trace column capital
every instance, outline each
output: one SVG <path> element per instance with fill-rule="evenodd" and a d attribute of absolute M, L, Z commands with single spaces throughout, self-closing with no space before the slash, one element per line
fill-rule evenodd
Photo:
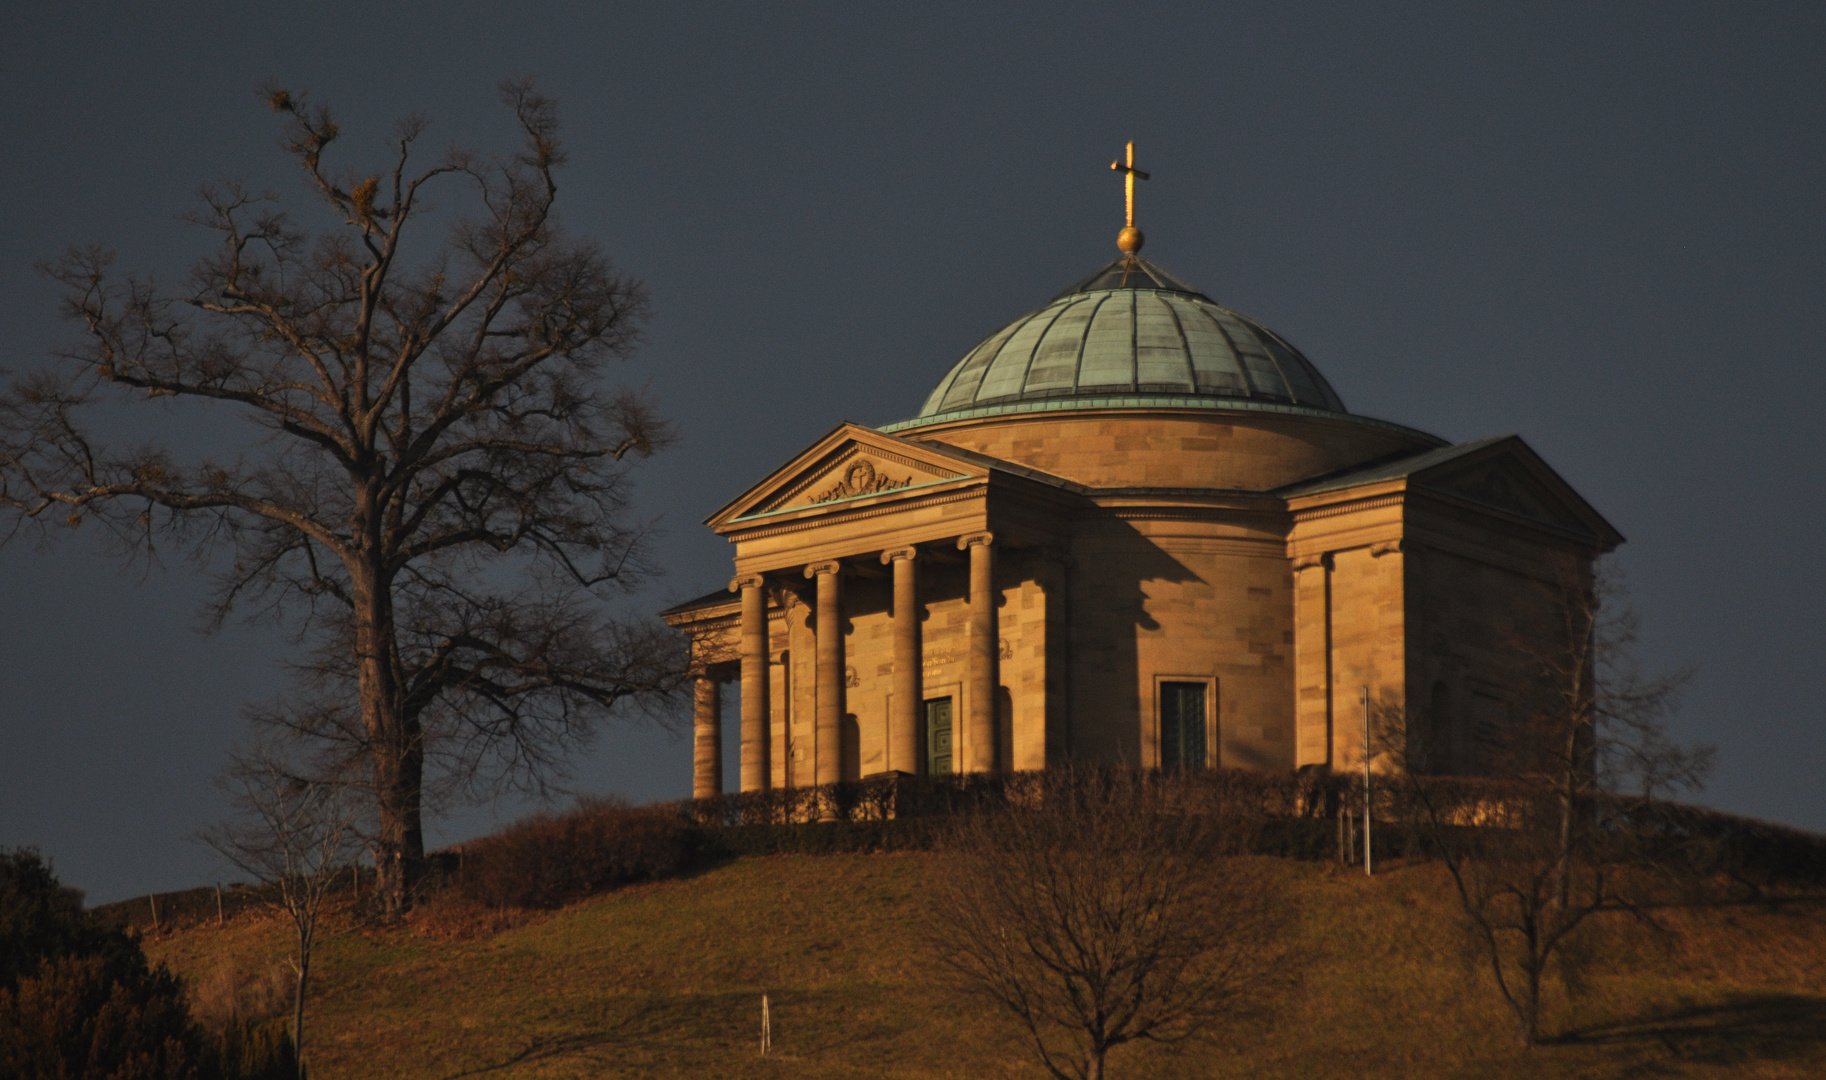
<path fill-rule="evenodd" d="M 1374 543 L 1370 547 L 1370 552 L 1373 557 L 1380 557 L 1384 555 L 1407 552 L 1409 548 L 1403 540 L 1396 539 Z"/>
<path fill-rule="evenodd" d="M 900 560 L 915 561 L 918 556 L 917 548 L 910 546 L 883 550 L 880 555 L 880 561 L 884 566 Z"/>
<path fill-rule="evenodd" d="M 842 565 L 839 560 L 827 560 L 808 564 L 804 569 L 804 576 L 809 579 L 825 574 L 831 574 L 836 575 L 841 573 Z"/>
<path fill-rule="evenodd" d="M 977 533 L 963 535 L 957 538 L 957 549 L 966 550 L 975 546 L 992 546 L 994 541 L 994 533 L 985 531 Z"/>
<path fill-rule="evenodd" d="M 1292 568 L 1295 572 L 1322 567 L 1331 568 L 1333 559 L 1331 553 L 1327 552 L 1294 557 L 1292 561 Z"/>
<path fill-rule="evenodd" d="M 745 575 L 738 575 L 732 578 L 728 586 L 728 592 L 739 592 L 746 587 L 760 588 L 765 586 L 765 577 L 760 574 L 749 574 Z"/>

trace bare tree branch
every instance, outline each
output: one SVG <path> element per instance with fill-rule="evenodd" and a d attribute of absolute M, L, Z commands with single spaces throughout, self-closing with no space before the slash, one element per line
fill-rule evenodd
<path fill-rule="evenodd" d="M 1211 1035 L 1272 993 L 1288 975 L 1280 940 L 1287 913 L 1253 863 L 1235 855 L 1246 828 L 1179 809 L 1166 776 L 1138 783 L 1133 774 L 1068 771 L 1046 773 L 1034 804 L 961 819 L 952 830 L 936 876 L 930 932 L 938 958 L 960 983 L 1017 1018 L 1045 1068 L 1060 1080 L 1101 1080 L 1109 1051 L 1132 1042 L 1172 1043 Z"/>
<path fill-rule="evenodd" d="M 267 887 L 275 905 L 287 915 L 293 930 L 293 947 L 289 962 L 295 975 L 292 1038 L 298 1057 L 299 1080 L 305 1077 L 304 1019 L 312 965 L 326 903 L 337 879 L 346 872 L 352 873 L 361 847 L 357 803 L 347 787 L 308 777 L 269 748 L 257 747 L 234 757 L 221 785 L 236 815 L 233 819 L 204 832 L 201 837 L 223 859 Z"/>
<path fill-rule="evenodd" d="M 206 189 L 194 220 L 219 241 L 174 294 L 150 280 L 115 276 L 110 253 L 82 248 L 44 269 L 65 286 L 65 315 L 85 332 L 52 369 L 17 378 L 0 401 L 0 509 L 10 511 L 5 537 L 97 521 L 123 549 L 150 557 L 156 543 L 219 556 L 212 625 L 240 609 L 291 621 L 309 648 L 296 711 L 266 711 L 271 725 L 313 745 L 303 760 L 365 764 L 376 805 L 382 891 L 398 909 L 423 858 L 421 815 L 427 783 L 479 789 L 487 779 L 540 788 L 607 715 L 668 700 L 683 684 L 684 661 L 671 637 L 610 616 L 593 589 L 630 586 L 646 573 L 646 526 L 629 520 L 629 461 L 666 445 L 671 432 L 637 392 L 605 385 L 609 365 L 632 354 L 647 314 L 645 291 L 590 244 L 565 237 L 553 217 L 562 152 L 554 104 L 525 81 L 502 84 L 502 99 L 520 124 L 523 146 L 500 161 L 456 150 L 427 165 L 415 153 L 426 122 L 408 117 L 382 170 L 334 172 L 326 161 L 341 132 L 329 110 L 281 87 L 263 92 L 285 123 L 283 142 L 333 223 L 318 231 L 295 225 L 273 200 L 229 183 Z M 240 424 L 245 440 L 223 459 L 104 439 L 99 410 L 135 406 L 156 397 L 190 409 L 164 413 L 171 429 L 200 414 Z M 423 243 L 431 192 L 472 200 L 435 245 Z"/>
<path fill-rule="evenodd" d="M 1532 1047 L 1545 1037 L 1544 990 L 1555 978 L 1570 991 L 1579 988 L 1583 968 L 1599 959 L 1590 930 L 1608 919 L 1624 916 L 1650 928 L 1679 864 L 1657 865 L 1655 821 L 1669 795 L 1699 787 L 1711 761 L 1710 748 L 1680 746 L 1666 736 L 1666 722 L 1692 669 L 1645 677 L 1632 655 L 1638 621 L 1616 570 L 1602 562 L 1588 574 L 1571 575 L 1542 592 L 1538 623 L 1512 643 L 1534 670 L 1531 690 L 1514 703 L 1515 721 L 1506 728 L 1479 733 L 1478 767 L 1492 783 L 1462 785 L 1425 775 L 1440 756 L 1430 741 L 1441 734 L 1441 718 L 1416 715 L 1392 701 L 1377 709 L 1375 746 L 1391 762 L 1406 816 L 1449 871 L 1469 943 L 1516 1019 L 1522 1042 Z"/>

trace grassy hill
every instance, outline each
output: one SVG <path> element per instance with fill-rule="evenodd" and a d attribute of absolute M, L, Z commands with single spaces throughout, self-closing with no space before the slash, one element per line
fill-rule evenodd
<path fill-rule="evenodd" d="M 1039 1077 L 1018 1031 L 989 1007 L 955 993 L 923 953 L 915 925 L 926 909 L 922 878 L 930 854 L 744 857 L 684 879 L 632 888 L 550 913 L 503 915 L 434 902 L 403 926 L 385 929 L 344 927 L 323 946 L 311 1027 L 313 1075 L 322 1078 L 574 1077 Z M 1529 1053 L 1516 1046 L 1509 1018 L 1483 979 L 1459 959 L 1443 875 L 1434 865 L 1391 866 L 1373 881 L 1324 863 L 1267 860 L 1300 914 L 1297 953 L 1305 959 L 1304 978 L 1260 1017 L 1205 1046 L 1123 1048 L 1110 1058 L 1112 1076 L 1611 1077 L 1826 1076 L 1826 910 L 1816 905 L 1744 906 L 1677 913 L 1672 944 L 1626 933 L 1611 943 L 1622 962 L 1574 1003 L 1559 1002 L 1555 1026 L 1571 1037 Z M 148 938 L 148 951 L 206 988 L 268 969 L 284 955 L 284 926 L 264 915 L 245 914 L 162 930 Z M 756 1054 L 761 993 L 772 998 L 776 1050 L 765 1061 Z"/>

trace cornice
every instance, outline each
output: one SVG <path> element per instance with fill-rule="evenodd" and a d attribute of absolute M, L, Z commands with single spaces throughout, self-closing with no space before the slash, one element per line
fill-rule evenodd
<path fill-rule="evenodd" d="M 1121 520 L 1134 521 L 1146 520 L 1165 521 L 1234 521 L 1240 516 L 1281 516 L 1282 512 L 1272 508 L 1247 508 L 1212 506 L 1170 506 L 1135 504 L 1124 504 L 1113 506 L 1100 506 L 1104 512 Z"/>
<path fill-rule="evenodd" d="M 1417 484 L 1409 489 L 1415 503 L 1435 502 L 1450 508 L 1499 519 L 1507 523 L 1535 530 L 1563 540 L 1573 541 L 1581 545 L 1596 548 L 1602 545 L 1601 538 L 1591 533 L 1571 528 L 1466 496 L 1456 492 Z"/>
<path fill-rule="evenodd" d="M 698 628 L 725 621 L 734 622 L 740 619 L 740 600 L 734 597 L 725 604 L 711 605 L 663 618 L 669 625 L 682 630 L 688 626 Z"/>
<path fill-rule="evenodd" d="M 1388 495 L 1290 511 L 1295 524 L 1370 510 L 1402 505 L 1406 500 L 1405 490 Z"/>
<path fill-rule="evenodd" d="M 1405 539 L 1423 552 L 1436 552 L 1492 567 L 1552 585 L 1559 585 L 1563 581 L 1555 569 L 1516 555 L 1492 549 L 1433 531 L 1423 530 Z"/>
<path fill-rule="evenodd" d="M 913 508 L 923 508 L 960 502 L 984 499 L 988 491 L 983 478 L 967 478 L 979 481 L 976 485 L 964 490 L 947 493 L 938 493 L 915 500 L 896 500 L 843 513 L 829 513 L 817 514 L 772 527 L 731 529 L 723 534 L 733 542 L 765 539 L 840 524 L 900 513 Z"/>
<path fill-rule="evenodd" d="M 1086 490 L 1085 495 L 1099 506 L 1189 504 L 1221 508 L 1282 513 L 1286 511 L 1286 500 L 1276 495 L 1247 490 L 1210 488 L 1125 487 L 1121 488 L 1094 488 Z"/>
<path fill-rule="evenodd" d="M 831 508 L 866 500 L 880 500 L 874 506 L 906 501 L 908 496 L 927 492 L 949 485 L 987 485 L 989 477 L 959 475 L 879 493 L 873 493 L 819 503 L 787 507 L 745 515 L 725 521 L 716 531 L 723 535 L 727 535 L 751 524 L 772 519 L 787 520 L 788 514 L 827 520 L 832 519 Z"/>
<path fill-rule="evenodd" d="M 1341 425 L 1356 425 L 1397 432 L 1437 445 L 1446 445 L 1440 437 L 1392 422 L 1318 408 L 1247 399 L 1197 396 L 1129 394 L 1098 397 L 1063 397 L 989 405 L 879 425 L 876 430 L 890 434 L 978 421 L 1032 417 L 1049 419 L 1060 413 L 1231 413 L 1305 419 Z"/>

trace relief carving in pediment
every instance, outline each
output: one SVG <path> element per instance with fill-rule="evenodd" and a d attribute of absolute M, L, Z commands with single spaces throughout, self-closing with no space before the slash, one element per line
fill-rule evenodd
<path fill-rule="evenodd" d="M 896 479 L 886 472 L 878 471 L 873 462 L 865 458 L 855 458 L 841 472 L 839 482 L 824 489 L 810 499 L 810 503 L 814 505 L 838 500 L 891 491 L 912 486 L 912 476 Z"/>
<path fill-rule="evenodd" d="M 815 463 L 809 463 L 789 476 L 779 476 L 768 485 L 773 489 L 746 508 L 742 514 L 768 513 L 792 509 L 806 509 L 862 497 L 889 494 L 935 482 L 962 478 L 967 474 L 958 467 L 926 460 L 921 456 L 856 442 L 849 442 L 831 448 Z"/>

